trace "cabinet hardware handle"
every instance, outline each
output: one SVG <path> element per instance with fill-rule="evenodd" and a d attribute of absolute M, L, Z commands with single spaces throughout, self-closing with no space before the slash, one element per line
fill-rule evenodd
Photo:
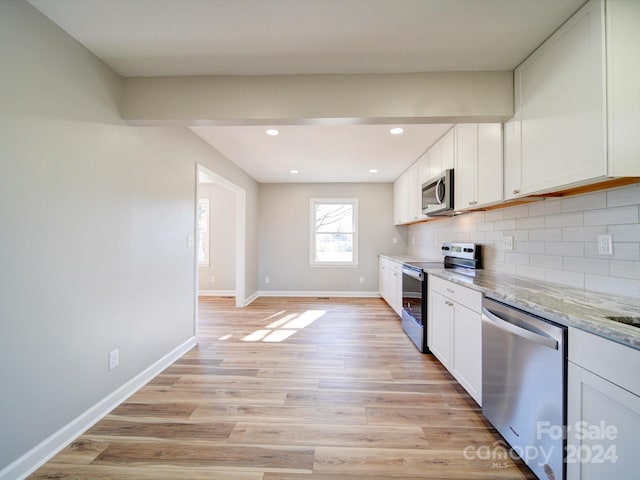
<path fill-rule="evenodd" d="M 446 291 L 452 294 L 456 293 L 454 291 L 454 290 L 447 288 L 446 287 Z"/>
<path fill-rule="evenodd" d="M 513 192 L 513 194 L 518 194 L 520 193 L 520 189 L 514 189 Z"/>

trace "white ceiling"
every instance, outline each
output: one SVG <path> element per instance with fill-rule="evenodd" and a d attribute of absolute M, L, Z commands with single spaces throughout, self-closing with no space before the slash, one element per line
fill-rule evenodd
<path fill-rule="evenodd" d="M 422 153 L 449 129 L 452 125 L 402 125 L 405 131 L 400 135 L 391 135 L 388 130 L 397 125 L 358 125 L 278 126 L 279 136 L 265 135 L 266 126 L 250 126 L 190 127 L 193 131 L 262 183 L 287 182 L 349 182 L 367 181 L 372 182 L 390 182 L 396 179 L 408 165 L 418 158 Z M 291 169 L 298 170 L 297 174 L 290 174 Z M 378 173 L 370 173 L 369 169 L 377 169 Z"/>
<path fill-rule="evenodd" d="M 582 4 L 584 0 L 64 0 L 28 0 L 31 4 L 123 76 L 204 75 L 249 75 L 315 73 L 401 73 L 408 72 L 512 70 Z M 264 129 L 255 127 L 198 127 L 193 130 L 259 181 L 372 181 L 369 167 L 381 170 L 375 181 L 390 181 L 414 161 L 444 129 L 438 125 L 412 125 L 402 137 L 389 138 L 385 126 L 356 125 L 352 126 L 286 126 L 279 137 L 263 138 Z M 300 172 L 295 180 L 288 172 L 290 168 L 298 168 Z"/>

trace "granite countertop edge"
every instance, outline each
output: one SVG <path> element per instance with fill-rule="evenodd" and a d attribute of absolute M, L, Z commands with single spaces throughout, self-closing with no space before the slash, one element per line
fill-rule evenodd
<path fill-rule="evenodd" d="M 488 270 L 476 270 L 473 275 L 462 274 L 453 269 L 426 269 L 427 273 L 481 292 L 487 297 L 548 319 L 559 324 L 580 329 L 638 350 L 640 350 L 640 328 L 610 320 L 606 316 L 640 316 L 640 298 L 612 295 L 570 287 L 559 284 Z M 380 255 L 380 256 L 399 263 L 407 261 L 420 261 L 421 259 L 406 255 Z"/>

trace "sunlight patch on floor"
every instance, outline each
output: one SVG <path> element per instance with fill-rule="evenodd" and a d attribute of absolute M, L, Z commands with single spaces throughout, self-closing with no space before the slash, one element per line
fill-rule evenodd
<path fill-rule="evenodd" d="M 273 321 L 264 329 L 260 329 L 242 338 L 242 341 L 251 342 L 267 342 L 276 343 L 281 342 L 294 335 L 297 331 L 305 328 L 312 324 L 312 323 L 326 314 L 326 310 L 308 310 L 300 314 L 294 313 L 286 314 L 286 311 L 281 311 L 276 314 L 269 316 L 264 320 L 270 320 L 275 318 L 279 315 L 284 315 L 283 317 Z M 219 338 L 223 340 L 229 337 L 229 336 Z"/>

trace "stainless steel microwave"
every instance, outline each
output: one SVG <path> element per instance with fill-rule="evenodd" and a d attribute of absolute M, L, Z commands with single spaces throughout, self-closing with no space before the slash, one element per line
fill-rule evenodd
<path fill-rule="evenodd" d="M 448 169 L 443 171 L 440 175 L 422 184 L 422 213 L 428 216 L 450 216 L 454 215 L 454 169 Z"/>

